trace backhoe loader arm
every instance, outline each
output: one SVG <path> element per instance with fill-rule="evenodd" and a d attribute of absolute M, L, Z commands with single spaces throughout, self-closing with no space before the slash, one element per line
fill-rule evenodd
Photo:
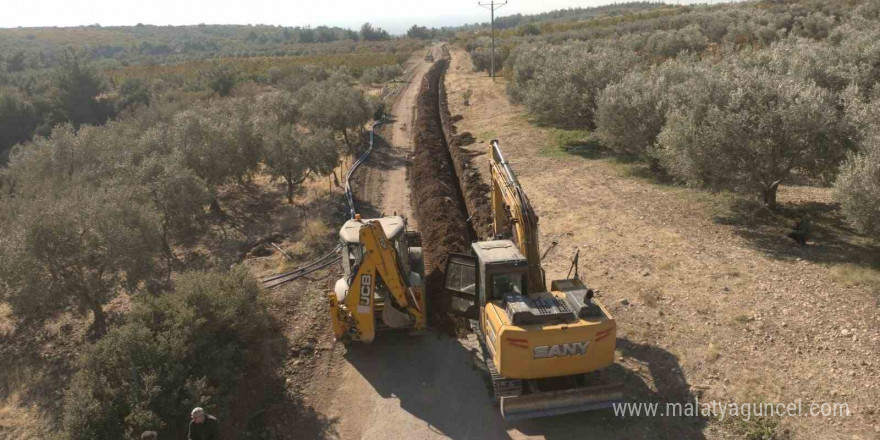
<path fill-rule="evenodd" d="M 372 260 L 380 276 L 387 286 L 397 304 L 404 308 L 417 322 L 424 321 L 424 313 L 419 306 L 419 302 L 402 269 L 401 261 L 396 249 L 390 245 L 379 222 L 372 221 L 360 229 L 360 238 L 365 248 L 366 253 L 365 258 Z"/>
<path fill-rule="evenodd" d="M 378 221 L 371 221 L 364 224 L 359 231 L 360 242 L 363 247 L 364 253 L 344 301 L 345 308 L 336 308 L 339 312 L 333 314 L 334 331 L 338 336 L 353 328 L 358 339 L 363 342 L 370 342 L 374 339 L 376 330 L 375 315 L 375 294 L 377 277 L 381 278 L 396 303 L 414 318 L 416 329 L 425 328 L 425 317 L 421 299 L 421 292 L 417 292 L 410 286 L 402 270 L 397 251 L 390 243 Z M 331 297 L 331 308 L 335 307 L 335 297 Z M 385 307 L 392 307 L 386 301 Z"/>
<path fill-rule="evenodd" d="M 529 266 L 528 287 L 528 292 L 541 292 L 546 291 L 544 275 L 541 265 L 538 236 L 538 218 L 526 195 L 509 164 L 503 156 L 497 140 L 492 140 L 490 148 L 490 166 L 492 181 L 492 189 L 491 193 L 492 203 L 493 229 L 496 237 L 504 236 L 514 241 L 521 253 L 525 256 Z M 512 223 L 507 230 L 507 222 Z"/>

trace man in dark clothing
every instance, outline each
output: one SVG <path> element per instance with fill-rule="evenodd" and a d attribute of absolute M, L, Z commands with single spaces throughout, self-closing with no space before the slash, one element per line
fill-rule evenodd
<path fill-rule="evenodd" d="M 218 420 L 214 417 L 205 413 L 204 408 L 198 407 L 191 412 L 191 420 L 189 427 L 188 440 L 219 440 L 219 425 Z"/>

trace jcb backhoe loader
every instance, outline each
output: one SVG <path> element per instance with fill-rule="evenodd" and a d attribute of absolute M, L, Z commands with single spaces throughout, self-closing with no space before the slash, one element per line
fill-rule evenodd
<path fill-rule="evenodd" d="M 336 339 L 345 342 L 351 341 L 372 342 L 377 331 L 389 329 L 409 328 L 416 332 L 424 331 L 426 324 L 426 303 L 422 288 L 423 271 L 420 244 L 416 234 L 406 230 L 406 222 L 403 217 L 397 216 L 363 220 L 358 216 L 346 222 L 340 232 L 343 271 L 345 276 L 337 281 L 334 291 L 328 295 L 332 326 Z"/>
<path fill-rule="evenodd" d="M 575 278 L 552 281 L 549 292 L 546 288 L 538 242 L 538 218 L 510 166 L 503 157 L 497 139 L 491 142 L 490 159 L 494 240 L 472 243 L 472 255 L 450 254 L 447 263 L 445 285 L 452 297 L 454 311 L 469 317 L 492 383 L 495 401 L 500 404 L 502 416 L 509 420 L 585 411 L 609 407 L 622 400 L 622 384 L 596 384 L 598 371 L 613 364 L 616 340 L 615 318 L 593 297 L 593 292 L 578 278 L 575 261 Z"/>

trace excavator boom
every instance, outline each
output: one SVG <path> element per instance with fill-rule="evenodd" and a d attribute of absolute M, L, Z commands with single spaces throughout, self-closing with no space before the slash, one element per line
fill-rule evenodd
<path fill-rule="evenodd" d="M 514 241 L 520 251 L 527 259 L 529 268 L 529 291 L 538 292 L 546 289 L 545 281 L 540 259 L 538 233 L 538 217 L 509 164 L 504 157 L 500 149 L 498 140 L 491 140 L 491 156 L 490 167 L 492 179 L 492 190 L 491 194 L 493 215 L 493 231 L 496 237 L 508 238 Z"/>

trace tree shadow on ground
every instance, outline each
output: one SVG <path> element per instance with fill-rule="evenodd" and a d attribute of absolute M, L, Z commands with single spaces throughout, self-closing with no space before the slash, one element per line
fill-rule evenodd
<path fill-rule="evenodd" d="M 565 142 L 558 147 L 562 152 L 590 160 L 595 160 L 611 158 L 617 158 L 618 156 L 611 150 L 603 146 L 598 140 L 592 139 L 587 139 L 585 140 L 577 140 L 569 142 Z"/>
<path fill-rule="evenodd" d="M 284 238 L 293 238 L 301 234 L 308 220 L 319 220 L 325 222 L 332 229 L 338 229 L 348 218 L 349 212 L 345 196 L 341 189 L 336 189 L 330 197 L 317 197 L 292 205 L 282 203 L 283 195 L 279 192 L 268 191 L 251 195 L 242 192 L 227 196 L 222 218 L 214 218 L 211 225 L 211 231 L 202 242 L 210 252 L 206 253 L 198 248 L 189 250 L 184 257 L 187 268 L 198 268 L 225 267 L 240 262 L 256 246 L 266 244 L 266 240 L 277 243 Z M 322 247 L 313 251 L 319 254 L 330 249 Z M 335 240 L 329 240 L 330 246 L 335 246 Z M 299 194 L 306 190 L 301 189 Z"/>
<path fill-rule="evenodd" d="M 250 367 L 230 400 L 231 406 L 228 411 L 229 419 L 223 423 L 223 439 L 253 438 L 275 440 L 312 439 L 332 437 L 336 434 L 337 418 L 328 417 L 318 412 L 295 391 L 294 382 L 288 382 L 285 376 L 289 359 L 296 351 L 292 350 L 283 333 L 281 323 L 275 321 L 273 325 L 273 333 L 267 336 L 263 345 L 254 349 Z"/>
<path fill-rule="evenodd" d="M 369 346 L 349 345 L 345 357 L 385 400 L 380 405 L 398 406 L 429 425 L 438 432 L 453 439 L 511 439 L 510 432 L 516 431 L 529 436 L 543 436 L 548 439 L 628 439 L 637 438 L 704 439 L 702 432 L 707 420 L 693 417 L 616 417 L 611 409 L 511 422 L 505 421 L 491 401 L 486 377 L 473 353 L 455 339 L 434 333 L 416 337 L 398 333 L 385 333 Z M 676 357 L 662 348 L 633 343 L 625 339 L 618 339 L 618 348 L 622 354 L 648 366 L 653 389 L 644 378 L 616 363 L 602 373 L 610 380 L 625 384 L 625 399 L 629 402 L 659 403 L 659 411 L 665 410 L 664 402 L 686 403 L 694 400 Z"/>
<path fill-rule="evenodd" d="M 402 147 L 395 147 L 384 137 L 377 132 L 374 136 L 374 148 L 370 156 L 364 165 L 376 169 L 385 171 L 403 167 L 407 169 L 409 162 L 406 157 L 410 151 Z"/>
<path fill-rule="evenodd" d="M 880 246 L 855 231 L 847 224 L 838 204 L 808 201 L 788 202 L 771 211 L 758 201 L 745 198 L 737 198 L 731 205 L 728 213 L 716 217 L 714 222 L 734 227 L 735 234 L 745 238 L 749 244 L 772 258 L 783 260 L 794 260 L 798 258 L 816 263 L 831 264 L 853 264 L 880 269 Z M 811 225 L 811 236 L 807 246 L 801 246 L 787 236 L 795 222 L 808 215 Z"/>

